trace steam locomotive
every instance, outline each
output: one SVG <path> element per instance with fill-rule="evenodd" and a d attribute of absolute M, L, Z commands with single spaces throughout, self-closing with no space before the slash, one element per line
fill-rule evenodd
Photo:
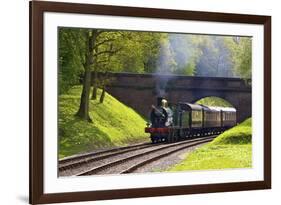
<path fill-rule="evenodd" d="M 236 109 L 231 107 L 214 107 L 197 104 L 193 104 L 185 102 L 180 102 L 169 106 L 165 105 L 165 100 L 163 106 L 163 99 L 161 99 L 162 105 L 158 102 L 158 106 L 152 106 L 152 110 L 150 114 L 150 121 L 145 129 L 145 133 L 150 133 L 150 136 L 152 143 L 164 142 L 174 142 L 182 140 L 193 137 L 206 136 L 218 134 L 236 125 Z"/>

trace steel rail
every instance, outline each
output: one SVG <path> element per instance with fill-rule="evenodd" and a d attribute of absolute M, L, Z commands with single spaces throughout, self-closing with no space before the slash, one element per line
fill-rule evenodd
<path fill-rule="evenodd" d="M 98 151 L 96 152 L 91 152 L 83 154 L 77 155 L 72 156 L 64 158 L 60 160 L 59 159 L 59 164 L 63 165 L 64 164 L 70 162 L 74 160 L 79 160 L 84 158 L 87 157 L 95 156 L 107 153 L 123 150 L 133 148 L 142 146 L 146 145 L 150 145 L 152 143 L 140 143 L 142 144 L 138 144 L 129 146 L 124 146 L 110 149 Z"/>
<path fill-rule="evenodd" d="M 86 171 L 81 172 L 75 175 L 76 176 L 80 176 L 91 175 L 96 174 L 96 173 L 107 169 L 112 167 L 123 163 L 133 159 L 141 157 L 145 155 L 160 151 L 166 149 L 173 147 L 180 146 L 186 144 L 191 144 L 194 142 L 204 141 L 205 142 L 210 141 L 216 137 L 212 136 L 210 137 L 206 137 L 194 139 L 193 140 L 183 141 L 176 143 L 166 145 L 159 148 L 154 149 L 141 153 L 137 154 L 121 159 L 95 167 L 90 169 Z"/>
<path fill-rule="evenodd" d="M 70 162 L 64 165 L 59 166 L 59 170 L 60 172 L 75 168 L 81 166 L 82 166 L 85 164 L 104 159 L 115 156 L 130 152 L 138 150 L 147 148 L 153 146 L 152 144 L 147 144 L 145 145 L 134 147 L 130 147 L 130 149 L 121 150 L 116 152 L 110 151 L 114 153 L 112 153 L 96 156 L 95 155 L 91 156 L 85 156 L 84 158 L 80 158 L 77 162 L 76 160 L 73 162 L 70 161 Z"/>
<path fill-rule="evenodd" d="M 177 152 L 187 148 L 193 147 L 204 143 L 212 141 L 214 139 L 209 139 L 207 140 L 203 140 L 199 142 L 186 145 L 176 149 L 170 151 L 162 154 L 140 162 L 124 170 L 119 173 L 120 174 L 132 173 L 133 172 L 139 168 L 144 166 L 150 163 L 158 160 L 162 158 Z"/>

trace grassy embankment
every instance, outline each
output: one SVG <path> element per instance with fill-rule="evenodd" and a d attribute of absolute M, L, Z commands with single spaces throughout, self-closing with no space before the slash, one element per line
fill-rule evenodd
<path fill-rule="evenodd" d="M 121 146 L 148 140 L 148 136 L 144 133 L 144 129 L 146 122 L 141 116 L 132 109 L 119 101 L 107 93 L 103 103 L 99 103 L 99 99 L 90 101 L 90 116 L 94 122 L 91 123 L 83 121 L 74 116 L 78 109 L 80 100 L 82 86 L 74 86 L 67 94 L 59 95 L 59 158 L 61 158 L 75 154 L 90 151 L 97 149 L 117 146 Z M 100 94 L 100 90 L 98 90 L 98 98 Z"/>
<path fill-rule="evenodd" d="M 235 127 L 234 127 L 218 136 L 215 140 L 199 148 L 189 155 L 180 163 L 171 168 L 169 171 L 199 170 L 221 169 L 232 168 L 248 168 L 252 166 L 252 143 L 251 145 L 252 138 L 251 117 L 242 123 Z"/>

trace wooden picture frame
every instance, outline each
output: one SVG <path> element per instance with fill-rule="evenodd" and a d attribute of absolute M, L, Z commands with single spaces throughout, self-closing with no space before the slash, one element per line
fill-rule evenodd
<path fill-rule="evenodd" d="M 235 191 L 262 189 L 271 189 L 271 16 L 265 16 L 238 14 L 232 14 L 208 12 L 173 10 L 145 8 L 124 7 L 69 3 L 31 1 L 30 6 L 30 102 L 30 201 L 31 204 L 66 202 L 130 198 L 190 194 Z M 264 159 L 263 164 L 264 180 L 257 181 L 226 183 L 189 185 L 158 187 L 139 188 L 114 190 L 88 191 L 44 194 L 44 174 L 43 167 L 44 161 L 43 146 L 44 140 L 43 132 L 44 128 L 43 124 L 44 108 L 44 89 L 43 85 L 44 79 L 44 69 L 43 65 L 44 59 L 44 38 L 43 33 L 44 17 L 43 19 L 44 12 L 49 12 L 104 15 L 116 16 L 133 17 L 186 20 L 231 23 L 256 24 L 262 25 L 264 29 L 264 69 L 263 73 L 264 85 L 264 131 L 263 135 L 264 139 Z"/>

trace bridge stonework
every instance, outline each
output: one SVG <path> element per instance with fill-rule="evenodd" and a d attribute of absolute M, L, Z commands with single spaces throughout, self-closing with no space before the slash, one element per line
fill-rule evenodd
<path fill-rule="evenodd" d="M 237 120 L 240 122 L 251 116 L 252 108 L 252 98 L 251 85 L 244 80 L 239 78 L 228 78 L 206 77 L 196 77 L 171 75 L 141 74 L 119 73 L 109 73 L 113 80 L 107 88 L 107 92 L 109 93 L 120 101 L 134 109 L 142 115 L 148 118 L 152 103 L 156 104 L 157 97 L 165 97 L 170 102 L 189 102 L 193 103 L 205 97 L 213 96 L 222 98 L 232 104 L 237 110 Z"/>

